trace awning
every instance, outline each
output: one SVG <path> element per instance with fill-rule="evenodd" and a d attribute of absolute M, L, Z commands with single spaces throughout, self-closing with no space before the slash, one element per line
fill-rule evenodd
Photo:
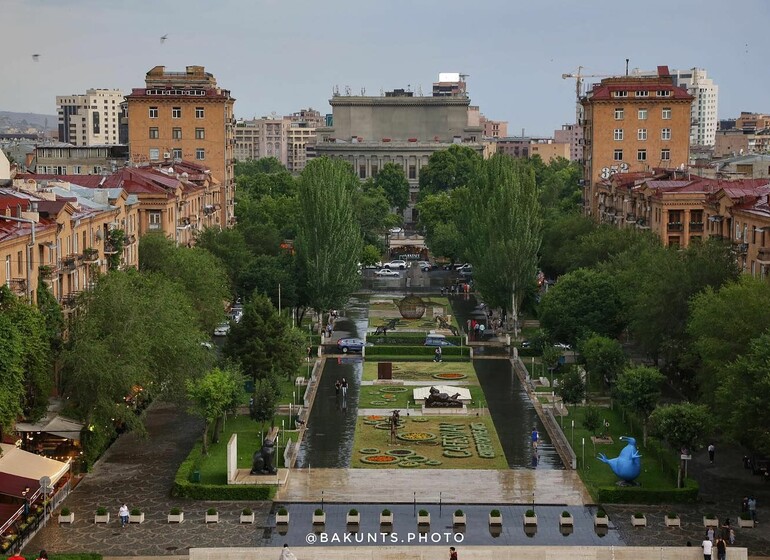
<path fill-rule="evenodd" d="M 46 417 L 35 423 L 16 423 L 15 431 L 20 433 L 33 432 L 43 432 L 63 438 L 75 441 L 79 441 L 81 432 L 83 425 L 76 421 L 54 414 L 49 413 Z"/>
<path fill-rule="evenodd" d="M 70 468 L 70 464 L 54 460 L 32 453 L 24 451 L 12 445 L 0 444 L 0 481 L 0 493 L 19 497 L 23 497 L 26 487 L 33 492 L 39 488 L 40 477 L 47 476 L 51 479 L 51 483 L 53 487 Z"/>

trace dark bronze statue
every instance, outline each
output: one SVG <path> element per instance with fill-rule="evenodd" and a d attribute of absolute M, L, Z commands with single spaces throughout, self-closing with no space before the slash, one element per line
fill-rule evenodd
<path fill-rule="evenodd" d="M 252 470 L 250 472 L 251 475 L 265 475 L 276 474 L 277 470 L 273 465 L 273 456 L 275 453 L 275 441 L 265 438 L 261 449 L 253 454 Z"/>
<path fill-rule="evenodd" d="M 451 396 L 446 393 L 441 393 L 435 387 L 431 387 L 429 396 L 425 398 L 425 406 L 428 408 L 462 408 L 463 404 L 461 400 L 459 400 L 460 393 L 457 393 Z"/>

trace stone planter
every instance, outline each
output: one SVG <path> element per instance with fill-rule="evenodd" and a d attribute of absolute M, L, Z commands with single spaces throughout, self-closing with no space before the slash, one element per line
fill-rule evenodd
<path fill-rule="evenodd" d="M 719 526 L 719 522 L 717 518 L 715 517 L 712 519 L 708 518 L 704 516 L 703 519 L 703 523 L 704 527 L 708 528 L 711 527 L 716 528 Z"/>
<path fill-rule="evenodd" d="M 210 523 L 218 523 L 219 521 L 219 515 L 217 511 L 216 513 L 212 514 L 206 513 L 204 522 L 207 524 Z"/>
<path fill-rule="evenodd" d="M 453 525 L 466 525 L 467 517 L 466 519 L 466 514 L 458 515 L 453 514 L 452 521 L 453 519 Z"/>
<path fill-rule="evenodd" d="M 145 520 L 145 513 L 141 513 L 137 515 L 131 514 L 129 516 L 129 523 L 137 523 L 142 524 Z"/>
<path fill-rule="evenodd" d="M 607 527 L 609 524 L 609 517 L 607 516 L 601 517 L 594 515 L 594 526 L 602 526 Z"/>
<path fill-rule="evenodd" d="M 524 525 L 527 526 L 537 526 L 538 521 L 537 520 L 537 514 L 531 515 L 533 516 L 528 516 L 524 513 Z"/>
<path fill-rule="evenodd" d="M 74 523 L 74 512 L 70 512 L 68 515 L 64 515 L 60 514 L 58 518 L 60 524 L 65 523 L 70 523 L 68 524 Z"/>
<path fill-rule="evenodd" d="M 647 523 L 646 514 L 641 517 L 637 517 L 632 515 L 631 519 L 632 523 L 632 526 L 637 527 L 647 527 Z"/>
<path fill-rule="evenodd" d="M 677 515 L 678 516 L 674 517 L 665 516 L 665 526 L 668 527 L 681 527 L 681 520 L 679 516 Z"/>
<path fill-rule="evenodd" d="M 349 524 L 360 524 L 360 513 L 353 514 L 349 513 L 346 516 L 346 523 Z"/>
<path fill-rule="evenodd" d="M 312 520 L 313 525 L 320 525 L 325 524 L 326 520 L 326 513 L 324 512 L 320 514 L 317 514 L 313 513 Z"/>
<path fill-rule="evenodd" d="M 290 519 L 290 515 L 288 511 L 287 513 L 284 514 L 276 513 L 276 524 L 288 524 Z"/>
<path fill-rule="evenodd" d="M 104 515 L 95 514 L 94 519 L 94 523 L 98 524 L 101 523 L 109 523 L 110 519 L 110 515 L 111 514 L 107 513 Z"/>
<path fill-rule="evenodd" d="M 245 514 L 241 513 L 240 515 L 239 522 L 242 524 L 251 524 L 255 523 L 255 513 L 252 512 L 251 514 Z"/>
<path fill-rule="evenodd" d="M 498 516 L 492 516 L 490 513 L 489 518 L 489 525 L 502 525 L 503 521 L 502 515 Z"/>
<path fill-rule="evenodd" d="M 392 525 L 393 523 L 393 514 L 392 512 L 389 514 L 385 514 L 381 513 L 380 516 L 380 524 L 385 525 Z"/>
<path fill-rule="evenodd" d="M 167 523 L 182 523 L 184 520 L 184 512 L 180 512 L 179 514 L 173 514 L 169 513 L 167 516 Z"/>
<path fill-rule="evenodd" d="M 566 516 L 560 515 L 559 520 L 559 525 L 562 526 L 573 526 L 574 524 L 574 519 L 572 515 Z"/>
<path fill-rule="evenodd" d="M 738 524 L 739 528 L 754 528 L 755 526 L 754 521 L 750 519 L 744 519 L 739 517 L 738 520 Z"/>
<path fill-rule="evenodd" d="M 427 515 L 422 515 L 418 513 L 417 519 L 418 525 L 429 525 L 431 517 L 429 512 Z"/>

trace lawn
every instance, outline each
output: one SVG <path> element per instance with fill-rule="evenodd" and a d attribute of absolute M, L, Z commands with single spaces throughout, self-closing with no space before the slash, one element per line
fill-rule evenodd
<path fill-rule="evenodd" d="M 413 390 L 418 387 L 408 386 L 393 386 L 373 385 L 371 386 L 362 386 L 360 390 L 359 404 L 359 408 L 405 409 L 408 402 L 411 409 L 416 407 L 413 398 Z M 480 386 L 473 385 L 465 387 L 470 391 L 472 400 L 471 406 L 475 407 L 482 403 L 482 407 L 485 402 L 484 393 Z M 437 384 L 441 382 L 436 380 Z M 421 402 L 418 406 L 422 406 Z"/>
<path fill-rule="evenodd" d="M 390 443 L 390 430 L 376 428 L 378 419 L 388 419 L 384 415 L 379 417 L 360 417 L 357 421 L 351 466 L 355 468 L 430 468 L 453 469 L 508 469 L 507 463 L 492 421 L 491 417 L 461 416 L 402 417 L 403 426 L 399 430 L 399 434 L 424 434 L 435 439 L 423 442 L 397 440 L 395 444 Z M 477 431 L 491 457 L 481 457 L 474 441 L 471 428 L 472 423 L 484 431 Z M 394 455 L 398 462 L 387 464 L 368 464 L 361 461 L 364 457 L 381 457 L 385 459 Z M 446 437 L 446 448 L 442 446 L 442 435 Z"/>
<path fill-rule="evenodd" d="M 434 308 L 442 308 L 445 314 L 452 314 L 452 309 L 447 298 L 436 297 L 422 300 L 426 305 L 426 311 L 423 317 L 419 319 L 406 319 L 402 317 L 396 304 L 397 300 L 387 301 L 377 301 L 370 304 L 369 309 L 369 320 L 368 324 L 370 329 L 387 325 L 391 319 L 399 319 L 396 330 L 425 331 L 436 329 L 437 325 L 433 314 Z M 457 323 L 453 315 L 452 315 L 451 324 L 457 327 Z"/>
<path fill-rule="evenodd" d="M 237 468 L 251 468 L 253 453 L 261 448 L 260 430 L 261 424 L 252 420 L 248 416 L 242 415 L 235 417 L 228 417 L 218 443 L 209 445 L 209 454 L 203 458 L 200 465 L 201 483 L 205 484 L 226 485 L 227 481 L 226 469 L 227 465 L 226 455 L 227 443 L 233 433 L 238 433 Z M 283 445 L 276 446 L 275 466 L 283 467 Z M 275 416 L 275 425 L 280 426 L 282 420 L 288 421 L 288 416 Z M 296 440 L 296 435 L 292 433 L 291 437 Z"/>
<path fill-rule="evenodd" d="M 458 373 L 467 376 L 459 380 L 478 386 L 478 381 L 475 371 L 471 362 L 438 362 L 431 361 L 421 362 L 412 361 L 406 362 L 393 362 L 393 379 L 399 381 L 423 381 L 427 384 L 451 384 L 452 380 L 443 380 L 435 378 L 432 374 L 451 373 Z M 377 380 L 377 362 L 364 361 L 363 380 Z"/>

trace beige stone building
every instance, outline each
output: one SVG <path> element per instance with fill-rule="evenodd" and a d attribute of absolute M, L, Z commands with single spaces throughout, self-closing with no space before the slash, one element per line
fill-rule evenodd
<path fill-rule="evenodd" d="M 285 166 L 287 165 L 288 153 L 288 136 L 289 122 L 282 117 L 273 116 L 249 120 L 240 120 L 236 122 L 235 131 L 235 156 L 237 160 L 253 160 L 268 157 L 273 157 L 277 159 Z"/>
<path fill-rule="evenodd" d="M 85 94 L 77 94 L 56 97 L 59 141 L 79 146 L 110 145 L 119 143 L 119 122 L 121 110 L 120 106 L 124 99 L 124 94 L 121 90 L 101 89 L 88 89 Z"/>
<path fill-rule="evenodd" d="M 128 162 L 128 147 L 124 145 L 104 146 L 75 147 L 67 145 L 60 145 L 52 146 L 43 145 L 35 147 L 32 165 L 33 172 L 40 174 L 63 175 L 97 175 L 110 174 L 122 167 Z"/>
<path fill-rule="evenodd" d="M 569 160 L 582 163 L 583 159 L 583 128 L 575 124 L 563 124 L 560 130 L 554 130 L 554 141 L 558 143 L 568 143 L 570 151 Z"/>
<path fill-rule="evenodd" d="M 300 173 L 308 162 L 308 147 L 314 148 L 316 141 L 316 129 L 326 126 L 326 117 L 316 110 L 308 107 L 283 118 L 288 119 L 289 125 L 287 132 L 287 168 L 293 173 Z"/>
<path fill-rule="evenodd" d="M 655 168 L 674 168 L 687 165 L 689 161 L 690 109 L 693 97 L 682 88 L 674 86 L 667 67 L 660 66 L 656 77 L 640 77 L 626 76 L 606 78 L 593 86 L 581 100 L 583 109 L 584 149 L 584 175 L 586 186 L 584 193 L 584 206 L 587 213 L 598 220 L 598 194 L 596 185 L 616 173 L 647 172 Z"/>
<path fill-rule="evenodd" d="M 187 160 L 206 167 L 220 185 L 219 198 L 215 203 L 224 216 L 219 225 L 224 226 L 234 223 L 234 205 L 235 121 L 233 115 L 234 99 L 228 90 L 219 87 L 213 75 L 206 72 L 203 66 L 188 66 L 184 72 L 167 72 L 163 66 L 157 66 L 147 73 L 145 87 L 133 89 L 127 97 L 130 155 L 131 161 L 135 163 L 151 163 Z"/>

